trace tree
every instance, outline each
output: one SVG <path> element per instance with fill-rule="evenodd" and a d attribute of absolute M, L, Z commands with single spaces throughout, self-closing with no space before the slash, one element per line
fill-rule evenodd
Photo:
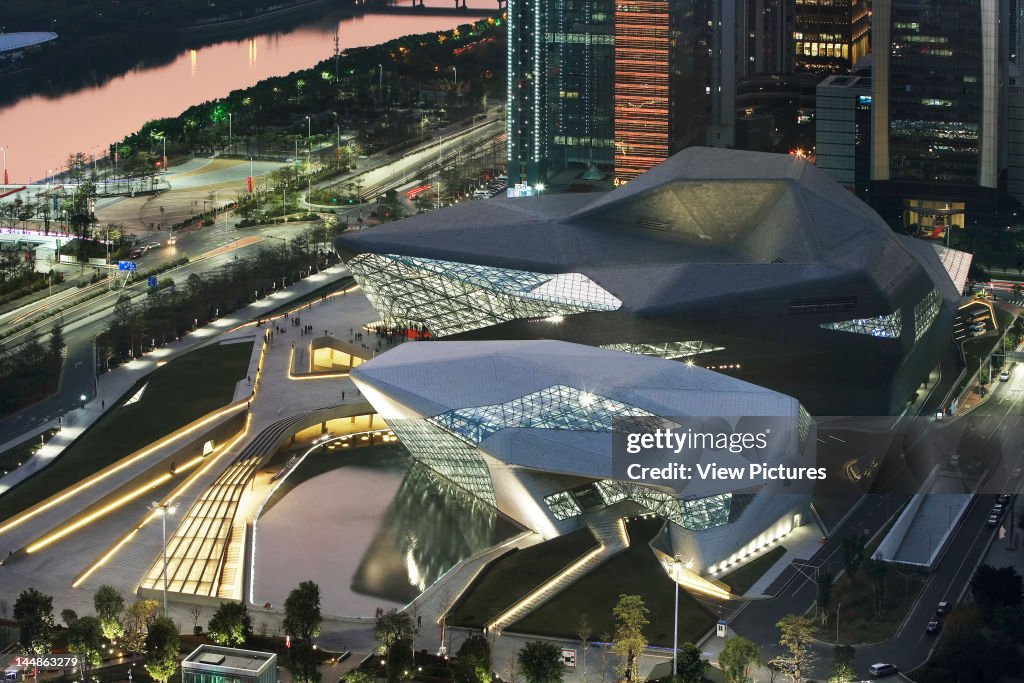
<path fill-rule="evenodd" d="M 517 659 L 520 671 L 528 683 L 561 683 L 564 675 L 564 665 L 559 647 L 552 642 L 532 641 L 525 644 L 518 652 Z"/>
<path fill-rule="evenodd" d="M 580 646 L 581 674 L 583 683 L 587 682 L 587 652 L 589 647 L 589 643 L 592 633 L 592 629 L 588 619 L 588 615 L 585 613 L 580 616 L 576 629 L 576 634 L 580 641 Z"/>
<path fill-rule="evenodd" d="M 614 652 L 620 657 L 620 662 L 615 672 L 629 683 L 637 683 L 641 680 L 638 669 L 639 659 L 647 645 L 647 640 L 643 633 L 643 627 L 649 623 L 646 617 L 649 612 L 641 596 L 622 594 L 613 612 L 616 623 Z"/>
<path fill-rule="evenodd" d="M 290 649 L 290 669 L 294 683 L 319 683 L 321 676 L 317 664 L 315 651 L 311 642 L 297 639 Z"/>
<path fill-rule="evenodd" d="M 318 585 L 312 581 L 304 581 L 296 588 L 291 591 L 286 599 L 284 604 L 285 614 L 283 625 L 285 632 L 293 636 L 300 641 L 312 644 L 313 640 L 320 634 L 322 619 L 320 608 L 320 593 Z"/>
<path fill-rule="evenodd" d="M 750 670 L 760 661 L 760 653 L 756 644 L 748 639 L 740 636 L 727 639 L 723 650 L 719 656 L 719 664 L 725 676 L 726 683 L 748 683 L 750 679 Z"/>
<path fill-rule="evenodd" d="M 834 577 L 831 572 L 826 571 L 819 574 L 817 578 L 817 586 L 816 605 L 818 609 L 822 627 L 827 624 L 829 615 L 828 610 L 831 600 Z"/>
<path fill-rule="evenodd" d="M 985 614 L 991 614 L 998 606 L 1015 607 L 1022 604 L 1022 577 L 1013 566 L 1009 566 L 997 569 L 987 564 L 982 564 L 976 570 L 971 580 L 970 587 L 975 601 Z"/>
<path fill-rule="evenodd" d="M 61 611 L 61 618 L 67 627 L 70 627 L 71 624 L 78 619 L 77 613 L 73 609 L 67 608 Z"/>
<path fill-rule="evenodd" d="M 809 646 L 812 640 L 813 621 L 808 617 L 793 615 L 788 615 L 775 624 L 780 630 L 779 644 L 788 651 L 788 655 L 781 655 L 772 659 L 770 663 L 778 669 L 794 683 L 801 683 L 804 673 L 812 668 L 815 656 Z"/>
<path fill-rule="evenodd" d="M 201 616 L 202 612 L 202 608 L 198 605 L 194 605 L 189 609 L 189 614 L 192 616 L 194 621 L 193 632 L 194 635 L 199 635 L 202 631 L 201 627 L 198 626 L 198 622 Z"/>
<path fill-rule="evenodd" d="M 40 592 L 33 588 L 28 588 L 19 595 L 14 607 L 14 617 L 19 627 L 19 640 L 26 654 L 40 655 L 49 651 L 52 645 L 53 631 L 55 625 L 52 606 L 53 598 Z"/>
<path fill-rule="evenodd" d="M 62 325 L 59 321 L 54 323 L 52 328 L 49 343 L 49 352 L 51 357 L 55 359 L 60 355 L 65 344 Z"/>
<path fill-rule="evenodd" d="M 396 683 L 410 680 L 415 672 L 415 662 L 411 642 L 406 640 L 398 640 L 391 645 L 386 654 L 385 671 L 388 683 Z"/>
<path fill-rule="evenodd" d="M 844 568 L 851 583 L 856 579 L 857 572 L 863 557 L 866 539 L 862 533 L 844 536 L 841 542 Z"/>
<path fill-rule="evenodd" d="M 120 616 L 124 608 L 124 600 L 117 590 L 109 585 L 102 585 L 94 595 L 94 607 L 102 628 L 104 637 L 110 640 L 114 640 L 120 637 L 125 633 L 120 621 Z"/>
<path fill-rule="evenodd" d="M 682 644 L 678 652 L 676 660 L 676 680 L 680 683 L 701 683 L 705 674 L 710 668 L 710 663 L 702 657 L 701 649 L 692 643 L 687 642 Z"/>
<path fill-rule="evenodd" d="M 341 683 L 374 683 L 375 681 L 373 674 L 366 670 L 362 669 L 354 669 L 341 676 Z"/>
<path fill-rule="evenodd" d="M 162 616 L 156 618 L 150 626 L 145 643 L 147 658 L 146 668 L 151 677 L 159 683 L 165 683 L 176 673 L 179 663 L 180 640 L 177 627 L 170 618 Z"/>
<path fill-rule="evenodd" d="M 385 655 L 389 652 L 394 644 L 401 641 L 407 641 L 411 643 L 416 634 L 416 626 L 408 613 L 392 609 L 377 617 L 374 630 L 374 634 L 378 644 L 378 652 Z"/>
<path fill-rule="evenodd" d="M 831 675 L 829 679 L 829 683 L 853 683 L 859 679 L 854 666 L 855 650 L 852 646 L 842 645 L 835 645 L 833 649 Z"/>
<path fill-rule="evenodd" d="M 147 635 L 150 627 L 158 617 L 161 611 L 160 603 L 154 600 L 139 600 L 132 604 L 125 612 L 123 623 L 125 632 L 123 638 L 123 643 L 126 650 L 135 654 L 140 654 L 144 652 Z"/>
<path fill-rule="evenodd" d="M 881 616 L 884 610 L 887 593 L 887 584 L 888 564 L 881 559 L 877 560 L 869 559 L 864 562 L 865 571 L 868 576 L 871 583 L 874 612 L 876 616 Z"/>
<path fill-rule="evenodd" d="M 472 635 L 464 641 L 457 652 L 453 677 L 456 683 L 490 683 L 493 677 L 492 670 L 492 660 L 491 645 L 483 635 Z"/>
<path fill-rule="evenodd" d="M 91 669 L 101 663 L 102 659 L 100 654 L 104 637 L 100 619 L 96 617 L 82 617 L 73 622 L 69 627 L 68 636 L 68 646 L 71 651 L 81 655 L 81 667 L 84 678 L 88 680 Z"/>
<path fill-rule="evenodd" d="M 252 621 L 245 604 L 233 602 L 222 602 L 208 623 L 208 634 L 217 644 L 233 647 L 238 647 L 244 644 L 252 634 Z"/>

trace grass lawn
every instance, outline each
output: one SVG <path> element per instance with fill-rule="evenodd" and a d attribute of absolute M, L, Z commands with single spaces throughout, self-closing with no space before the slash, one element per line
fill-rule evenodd
<path fill-rule="evenodd" d="M 515 602 L 581 556 L 598 545 L 589 529 L 584 528 L 528 548 L 510 552 L 495 560 L 478 576 L 456 604 L 448 616 L 448 623 L 453 625 L 480 628 Z"/>
<path fill-rule="evenodd" d="M 252 342 L 205 346 L 172 360 L 143 378 L 123 396 L 122 403 L 135 394 L 144 384 L 148 385 L 139 401 L 129 406 L 119 405 L 107 411 L 50 465 L 0 496 L 0 520 L 4 520 L 39 502 L 185 425 L 230 402 L 233 396 L 236 382 L 245 377 L 252 351 Z"/>
<path fill-rule="evenodd" d="M 743 595 L 785 554 L 786 550 L 783 546 L 776 546 L 766 553 L 731 572 L 723 576 L 720 580 L 729 586 L 734 594 Z"/>
<path fill-rule="evenodd" d="M 26 461 L 40 448 L 41 442 L 40 436 L 37 435 L 26 440 L 0 454 L 0 473 L 5 474 L 15 469 Z M 42 442 L 49 441 L 57 431 L 54 427 L 42 433 Z"/>
<path fill-rule="evenodd" d="M 840 613 L 840 643 L 853 645 L 880 642 L 893 636 L 901 625 L 927 581 L 927 574 L 897 569 L 891 564 L 887 576 L 885 609 L 881 617 L 876 618 L 872 611 L 873 600 L 870 581 L 861 567 L 852 585 L 845 573 L 834 585 L 831 599 L 832 611 L 828 623 L 823 627 L 816 621 L 815 636 L 825 642 L 834 643 L 836 636 L 834 605 L 842 605 Z"/>
<path fill-rule="evenodd" d="M 659 519 L 641 519 L 626 524 L 632 544 L 630 548 L 609 560 L 505 630 L 545 636 L 574 639 L 581 615 L 586 614 L 595 640 L 613 635 L 615 630 L 612 611 L 621 594 L 636 594 L 642 597 L 649 611 L 645 634 L 651 645 L 671 647 L 673 632 L 674 585 L 657 560 L 648 543 L 664 522 Z M 717 618 L 686 591 L 679 590 L 679 642 L 696 641 L 715 624 Z"/>

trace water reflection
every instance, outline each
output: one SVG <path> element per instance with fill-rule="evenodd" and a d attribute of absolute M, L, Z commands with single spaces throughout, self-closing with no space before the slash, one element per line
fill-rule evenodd
<path fill-rule="evenodd" d="M 409 602 L 458 562 L 514 535 L 519 529 L 489 506 L 480 502 L 421 466 L 415 465 L 409 470 L 383 520 L 379 531 L 366 553 L 352 582 L 352 588 L 357 592 L 399 602 Z"/>
<path fill-rule="evenodd" d="M 289 590 L 305 579 L 320 584 L 323 609 L 328 615 L 371 616 L 375 608 L 404 605 L 460 561 L 518 533 L 519 528 L 494 510 L 413 462 L 404 448 L 394 444 L 313 454 L 295 470 L 268 503 L 257 525 L 255 585 L 253 595 L 256 604 L 282 604 Z"/>
<path fill-rule="evenodd" d="M 116 49 L 62 45 L 46 53 L 23 77 L 5 76 L 0 91 L 0 103 L 21 100 L 0 110 L 0 144 L 8 145 L 8 167 L 12 184 L 42 178 L 48 169 L 60 168 L 71 152 L 99 150 L 101 155 L 112 143 L 139 129 L 147 121 L 179 114 L 192 105 L 227 95 L 230 91 L 250 86 L 261 80 L 312 66 L 333 54 L 335 34 L 339 36 L 341 50 L 379 44 L 404 35 L 444 30 L 473 20 L 465 15 L 352 15 L 335 10 L 262 28 L 261 35 L 207 40 L 193 37 L 127 42 Z M 472 0 L 469 7 L 495 9 L 494 0 Z"/>

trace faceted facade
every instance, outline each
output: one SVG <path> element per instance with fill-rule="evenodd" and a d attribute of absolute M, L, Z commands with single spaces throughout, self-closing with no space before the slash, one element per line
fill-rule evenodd
<path fill-rule="evenodd" d="M 690 147 L 621 187 L 605 194 L 571 194 L 475 202 L 338 237 L 334 244 L 385 320 L 426 330 L 434 338 L 483 339 L 551 338 L 676 359 L 711 368 L 792 396 L 816 414 L 897 414 L 935 365 L 950 339 L 956 288 L 931 244 L 896 235 L 877 214 L 819 170 L 795 156 Z"/>
<path fill-rule="evenodd" d="M 579 527 L 587 513 L 627 500 L 672 522 L 672 538 L 705 572 L 778 524 L 793 525 L 794 515 L 806 518 L 811 482 L 777 482 L 753 486 L 748 482 L 687 482 L 680 490 L 615 477 L 612 434 L 618 418 L 632 418 L 644 428 L 681 427 L 675 420 L 699 417 L 739 423 L 750 416 L 770 417 L 791 428 L 774 430 L 779 440 L 757 454 L 758 462 L 809 465 L 812 423 L 808 414 L 794 399 L 711 371 L 657 358 L 554 341 L 408 342 L 352 370 L 354 382 L 420 463 L 529 528 L 549 538 Z M 684 455 L 698 462 L 723 461 L 727 453 L 701 450 Z"/>

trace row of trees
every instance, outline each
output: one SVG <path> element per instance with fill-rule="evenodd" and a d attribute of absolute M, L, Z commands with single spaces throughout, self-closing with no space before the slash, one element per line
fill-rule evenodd
<path fill-rule="evenodd" d="M 115 645 L 133 654 L 146 654 L 146 670 L 157 683 L 164 683 L 173 676 L 179 664 L 180 642 L 177 627 L 171 619 L 161 614 L 159 603 L 153 600 L 139 600 L 126 608 L 124 600 L 115 588 L 104 584 L 94 595 L 95 616 L 80 616 L 72 609 L 62 609 L 61 616 L 67 627 L 66 639 L 69 651 L 80 655 L 83 676 L 88 679 L 90 671 L 101 664 L 103 649 Z M 18 624 L 20 645 L 27 654 L 40 655 L 51 652 L 57 629 L 53 612 L 53 597 L 30 587 L 20 594 L 14 606 L 14 617 Z"/>
<path fill-rule="evenodd" d="M 38 333 L 31 333 L 26 343 L 0 352 L 0 416 L 7 415 L 20 409 L 55 391 L 58 385 L 63 359 L 64 338 L 61 324 L 57 322 L 53 327 L 46 345 L 41 342 Z"/>
<path fill-rule="evenodd" d="M 146 351 L 174 340 L 186 332 L 245 306 L 257 299 L 330 265 L 336 256 L 325 249 L 332 234 L 320 223 L 278 246 L 261 248 L 254 256 L 229 260 L 216 271 L 190 274 L 183 284 L 151 291 L 152 295 L 139 303 L 133 303 L 128 296 L 122 297 L 115 306 L 106 330 L 97 337 L 97 355 L 104 367 L 112 367 Z"/>

